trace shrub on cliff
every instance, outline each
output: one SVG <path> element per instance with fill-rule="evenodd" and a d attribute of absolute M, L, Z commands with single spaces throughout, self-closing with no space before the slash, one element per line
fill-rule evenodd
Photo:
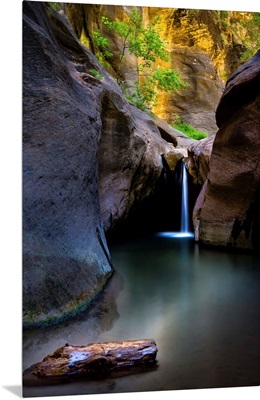
<path fill-rule="evenodd" d="M 175 123 L 172 127 L 182 132 L 189 137 L 193 139 L 200 140 L 208 137 L 208 136 L 205 132 L 195 129 L 194 127 L 187 123 L 182 122 L 179 116 L 178 115 L 175 119 Z"/>
<path fill-rule="evenodd" d="M 157 94 L 159 91 L 168 92 L 173 92 L 188 85 L 181 80 L 179 74 L 171 68 L 161 67 L 155 67 L 155 64 L 158 59 L 165 62 L 169 61 L 169 53 L 167 50 L 167 42 L 161 38 L 158 25 L 161 19 L 157 16 L 153 21 L 146 26 L 144 26 L 141 14 L 134 8 L 129 15 L 126 21 L 112 21 L 104 15 L 101 19 L 103 24 L 116 33 L 121 39 L 123 44 L 119 57 L 117 65 L 117 80 L 124 92 L 126 96 L 133 104 L 142 109 L 153 106 L 156 102 Z M 100 62 L 106 67 L 106 62 L 113 55 L 110 49 L 110 45 L 109 40 L 101 35 L 100 31 L 94 31 L 93 40 L 99 50 L 97 54 Z M 134 85 L 130 85 L 125 79 L 125 73 L 130 71 L 125 71 L 122 62 L 127 51 L 137 57 L 138 61 L 136 73 L 138 78 Z"/>

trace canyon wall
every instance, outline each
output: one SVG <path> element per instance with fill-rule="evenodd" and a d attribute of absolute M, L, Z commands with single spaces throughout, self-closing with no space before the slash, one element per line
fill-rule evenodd
<path fill-rule="evenodd" d="M 224 88 L 224 83 L 229 75 L 241 64 L 240 57 L 244 49 L 242 42 L 236 34 L 231 29 L 230 21 L 237 22 L 245 17 L 243 13 L 229 12 L 227 16 L 224 12 L 205 10 L 187 10 L 172 8 L 138 7 L 138 11 L 142 14 L 144 25 L 148 24 L 156 18 L 160 17 L 159 27 L 161 36 L 168 42 L 168 49 L 170 53 L 170 61 L 158 63 L 174 69 L 180 74 L 181 79 L 187 82 L 188 86 L 172 94 L 158 93 L 158 102 L 151 110 L 158 116 L 171 124 L 175 121 L 176 114 L 180 116 L 183 122 L 187 122 L 211 135 L 216 133 L 217 129 L 215 121 L 215 111 Z M 125 21 L 134 7 L 99 5 L 68 4 L 66 12 L 78 36 L 96 55 L 99 51 L 93 40 L 94 31 L 98 31 L 110 41 L 113 55 L 107 61 L 108 70 L 116 79 L 118 71 L 119 55 L 122 49 L 122 39 L 102 23 L 101 17 L 106 16 L 112 20 Z M 139 61 L 127 51 L 123 61 L 123 68 L 125 72 L 125 79 L 133 82 L 137 79 L 136 70 Z"/>
<path fill-rule="evenodd" d="M 23 2 L 23 294 L 23 320 L 26 327 L 54 323 L 87 307 L 103 287 L 113 271 L 105 235 L 121 224 L 125 224 L 140 206 L 146 208 L 146 201 L 153 198 L 166 170 L 174 171 L 180 159 L 193 153 L 189 168 L 195 184 L 201 185 L 206 182 L 197 202 L 194 217 L 199 224 L 199 238 L 203 243 L 244 248 L 257 248 L 259 244 L 259 70 L 259 54 L 251 61 L 243 66 L 230 76 L 216 113 L 219 129 L 211 152 L 214 135 L 200 143 L 196 143 L 171 127 L 157 116 L 150 116 L 130 104 L 115 81 L 116 62 L 111 64 L 111 76 L 98 62 L 92 51 L 80 43 L 77 37 L 93 29 L 104 9 L 99 6 L 81 5 L 85 18 L 80 20 L 82 25 L 74 23 L 74 31 L 66 16 L 53 10 L 49 4 L 33 2 Z M 210 84 L 216 85 L 218 71 L 209 55 L 201 52 L 195 63 L 202 71 L 190 74 L 202 77 L 204 92 L 196 91 L 208 94 Z M 194 55 L 198 50 L 179 47 L 176 51 L 182 52 L 191 63 L 190 52 Z M 215 110 L 212 104 L 209 111 L 202 107 L 202 115 L 210 122 Z M 135 69 L 136 60 L 128 56 L 125 61 Z M 203 70 L 215 74 L 211 81 L 202 74 Z M 124 15 L 130 10 L 122 6 L 121 11 Z M 218 96 L 215 91 L 212 95 L 215 103 Z M 209 131 L 213 132 L 215 128 L 209 122 Z M 162 208 L 167 196 L 164 192 L 165 198 L 161 200 Z M 115 48 L 121 45 L 114 39 Z M 201 154 L 206 155 L 201 165 Z M 148 18 L 147 11 L 143 10 L 144 17 Z M 193 119 L 196 114 L 191 106 Z M 202 95 L 204 104 L 209 103 Z M 203 66 L 198 60 L 205 60 Z"/>
<path fill-rule="evenodd" d="M 184 154 L 176 148 L 179 138 L 174 136 L 175 131 L 159 121 L 155 122 L 145 113 L 137 109 L 126 100 L 119 86 L 98 62 L 92 52 L 80 44 L 67 19 L 45 3 L 23 2 L 23 310 L 23 322 L 26 327 L 54 323 L 85 308 L 101 290 L 112 273 L 112 267 L 104 231 L 114 228 L 116 224 L 125 220 L 132 209 L 152 195 L 163 170 L 163 156 L 167 157 L 172 168 Z M 168 135 L 168 144 L 161 135 Z"/>
<path fill-rule="evenodd" d="M 101 133 L 100 113 L 91 86 L 96 85 L 94 80 L 88 85 L 84 80 L 84 75 L 80 72 L 81 62 L 92 65 L 76 39 L 70 26 L 65 24 L 62 19 L 43 3 L 23 2 L 23 9 L 23 310 L 24 326 L 55 322 L 65 315 L 70 314 L 87 305 L 98 293 L 112 272 L 111 263 L 100 216 L 98 197 L 97 164 L 98 145 Z"/>
<path fill-rule="evenodd" d="M 199 239 L 202 243 L 233 248 L 252 249 L 259 251 L 260 241 L 260 143 L 259 139 L 260 129 L 260 122 L 259 118 L 260 108 L 260 50 L 254 57 L 235 71 L 229 78 L 217 109 L 216 118 L 219 129 L 216 135 L 209 164 L 209 172 L 201 193 L 195 206 L 194 213 L 194 225 L 199 227 Z"/>

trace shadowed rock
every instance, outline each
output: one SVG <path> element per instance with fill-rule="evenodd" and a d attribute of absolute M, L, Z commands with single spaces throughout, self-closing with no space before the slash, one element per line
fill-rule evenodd
<path fill-rule="evenodd" d="M 112 272 L 110 258 L 103 230 L 98 198 L 97 163 L 98 145 L 101 133 L 100 107 L 91 87 L 97 87 L 98 81 L 86 73 L 80 72 L 83 64 L 87 68 L 94 66 L 78 42 L 69 24 L 49 7 L 41 3 L 23 2 L 23 184 L 23 291 L 24 325 L 28 326 L 54 322 L 87 306 L 100 290 Z"/>
<path fill-rule="evenodd" d="M 193 179 L 194 184 L 198 185 L 203 186 L 209 172 L 209 166 L 212 149 L 213 143 L 215 138 L 214 134 L 208 138 L 203 139 L 191 145 L 188 150 L 188 160 L 189 172 Z"/>
<path fill-rule="evenodd" d="M 174 149 L 171 143 L 167 143 L 161 136 L 159 131 L 153 120 L 146 114 L 122 99 L 122 96 L 116 96 L 110 93 L 105 93 L 103 100 L 101 119 L 102 117 L 103 129 L 99 152 L 99 188 L 102 220 L 106 231 L 114 228 L 117 224 L 125 221 L 128 217 L 131 210 L 137 208 L 147 199 L 152 196 L 163 170 L 163 162 L 161 158 L 170 159 L 169 164 L 170 168 L 174 169 L 178 160 L 184 155 L 179 151 Z"/>
<path fill-rule="evenodd" d="M 210 161 L 210 171 L 208 176 L 203 205 L 200 197 L 201 212 L 199 217 L 200 225 L 199 233 L 200 241 L 209 244 L 259 250 L 260 240 L 260 144 L 259 136 L 260 128 L 259 114 L 260 110 L 260 87 L 259 83 L 260 75 L 260 51 L 256 55 L 230 76 L 217 110 L 217 120 L 220 128 L 216 135 Z M 194 212 L 198 218 L 196 205 Z"/>

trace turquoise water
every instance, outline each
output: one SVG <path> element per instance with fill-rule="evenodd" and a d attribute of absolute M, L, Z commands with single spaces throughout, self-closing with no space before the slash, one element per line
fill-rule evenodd
<path fill-rule="evenodd" d="M 260 359 L 260 260 L 258 255 L 228 253 L 199 247 L 191 238 L 156 237 L 130 240 L 110 246 L 115 273 L 102 293 L 91 308 L 72 320 L 51 328 L 37 331 L 28 331 L 24 333 L 24 368 L 28 367 L 67 342 L 76 345 L 102 341 L 151 338 L 156 341 L 158 349 L 157 359 L 159 364 L 156 369 L 147 372 L 97 381 L 81 381 L 67 384 L 24 388 L 24 396 L 36 396 L 73 394 L 130 392 L 137 391 L 186 389 L 243 386 L 256 386 L 260 384 L 259 373 Z"/>

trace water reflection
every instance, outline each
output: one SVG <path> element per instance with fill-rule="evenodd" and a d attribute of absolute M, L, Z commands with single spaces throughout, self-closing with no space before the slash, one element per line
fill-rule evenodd
<path fill-rule="evenodd" d="M 49 328 L 25 331 L 23 335 L 23 369 L 27 368 L 33 364 L 43 359 L 43 357 L 67 343 L 75 345 L 85 345 L 91 342 L 97 341 L 97 338 L 101 337 L 103 333 L 112 329 L 116 320 L 120 317 L 117 308 L 116 299 L 123 287 L 123 278 L 117 270 L 110 279 L 106 287 L 91 308 L 70 320 Z"/>
<path fill-rule="evenodd" d="M 228 253 L 201 248 L 188 238 L 179 240 L 162 237 L 154 237 L 147 239 L 128 242 L 112 246 L 111 253 L 119 284 L 106 289 L 109 300 L 101 297 L 95 306 L 76 321 L 68 322 L 66 326 L 59 326 L 48 331 L 27 333 L 25 339 L 25 362 L 30 364 L 33 358 L 37 361 L 54 349 L 67 341 L 73 344 L 85 344 L 93 341 L 154 338 L 157 344 L 159 368 L 155 371 L 123 377 L 117 380 L 111 379 L 90 382 L 43 388 L 27 388 L 27 395 L 38 395 L 71 394 L 141 391 L 259 385 L 260 333 L 260 261 L 256 255 Z"/>
<path fill-rule="evenodd" d="M 171 238 L 194 238 L 194 234 L 190 232 L 175 232 L 168 231 L 164 232 L 161 232 L 156 235 L 156 236 L 160 237 Z"/>

